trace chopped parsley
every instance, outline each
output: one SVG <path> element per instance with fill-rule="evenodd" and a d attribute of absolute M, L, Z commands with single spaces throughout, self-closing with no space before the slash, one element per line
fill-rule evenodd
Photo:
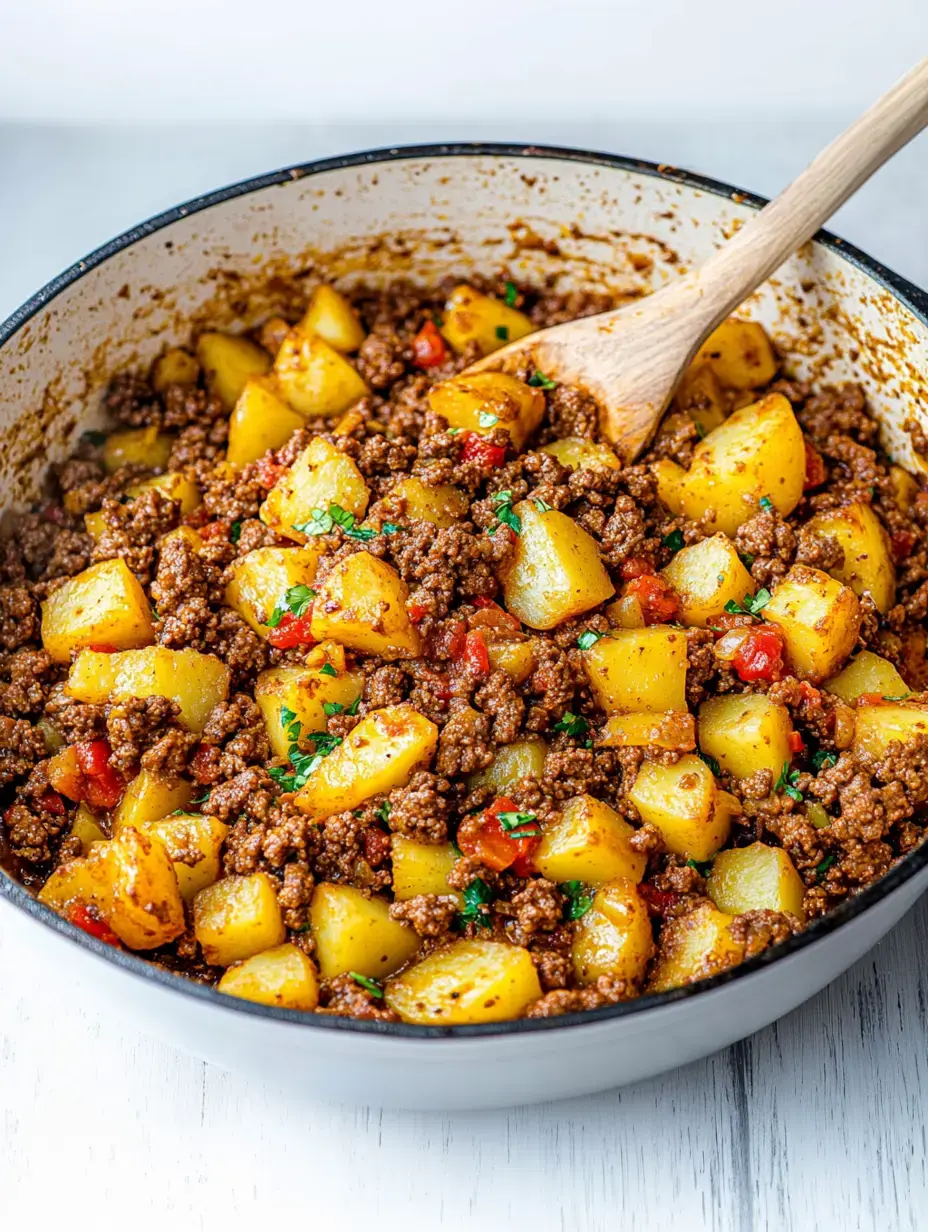
<path fill-rule="evenodd" d="M 557 382 L 548 377 L 537 369 L 529 378 L 527 382 L 530 386 L 544 390 L 551 390 L 557 387 Z"/>
<path fill-rule="evenodd" d="M 104 432 L 97 430 L 87 430 L 82 433 L 80 439 L 82 443 L 98 447 L 103 445 L 107 438 Z"/>
<path fill-rule="evenodd" d="M 561 732 L 570 736 L 577 737 L 585 735 L 589 729 L 589 723 L 583 718 L 574 714 L 570 711 L 566 711 L 563 718 L 559 722 L 555 724 L 553 730 L 557 732 Z"/>
<path fill-rule="evenodd" d="M 319 670 L 321 674 L 332 677 L 337 677 L 338 673 L 337 669 L 330 663 L 326 661 Z"/>
<path fill-rule="evenodd" d="M 346 708 L 345 713 L 348 715 L 353 716 L 357 715 L 361 700 L 361 695 L 359 694 L 351 704 Z"/>
<path fill-rule="evenodd" d="M 277 628 L 285 615 L 291 614 L 296 618 L 304 616 L 316 595 L 314 589 L 302 584 L 298 584 L 288 589 L 283 597 L 277 601 L 273 612 L 267 623 L 268 628 Z"/>
<path fill-rule="evenodd" d="M 384 994 L 382 986 L 378 982 L 355 971 L 350 971 L 348 974 L 355 982 L 376 998 L 383 998 Z"/>
<path fill-rule="evenodd" d="M 498 340 L 507 341 L 509 338 L 509 328 L 504 325 L 498 325 L 495 330 L 495 334 Z"/>
<path fill-rule="evenodd" d="M 533 497 L 532 502 L 537 510 L 541 513 L 552 511 L 552 508 L 543 498 L 537 497 Z"/>
<path fill-rule="evenodd" d="M 229 536 L 231 544 L 237 545 L 240 539 L 242 531 L 242 522 L 238 520 L 232 523 Z"/>
<path fill-rule="evenodd" d="M 498 421 L 498 416 L 488 411 L 481 410 L 478 414 L 478 422 L 480 427 L 485 428 L 491 428 L 497 425 Z"/>
<path fill-rule="evenodd" d="M 389 535 L 392 534 L 397 533 L 405 529 L 405 528 L 397 524 L 388 521 L 383 523 L 381 527 L 380 533 Z"/>
<path fill-rule="evenodd" d="M 268 772 L 273 781 L 285 792 L 296 791 L 303 787 L 310 776 L 323 759 L 342 743 L 342 738 L 323 732 L 314 732 L 301 737 L 313 743 L 313 750 L 307 753 L 299 747 L 302 731 L 302 725 L 293 711 L 286 707 L 282 707 L 280 713 L 281 722 L 285 729 L 289 745 L 288 752 L 291 769 L 284 767 L 271 767 Z"/>
<path fill-rule="evenodd" d="M 695 870 L 698 874 L 704 878 L 708 877 L 711 871 L 713 862 L 711 860 L 707 861 L 698 861 L 691 858 L 687 860 L 687 865 Z"/>
<path fill-rule="evenodd" d="M 358 526 L 356 516 L 336 504 L 330 504 L 327 511 L 320 508 L 312 509 L 310 518 L 302 524 L 294 524 L 293 529 L 310 536 L 319 536 L 332 532 L 337 525 L 347 537 L 362 541 L 368 541 L 380 533 L 374 528 Z M 400 529 L 392 524 L 388 524 L 395 529 Z"/>
<path fill-rule="evenodd" d="M 750 570 L 753 565 L 755 558 L 753 554 L 746 552 L 741 552 L 739 556 L 746 569 Z"/>
<path fill-rule="evenodd" d="M 583 882 L 576 880 L 571 880 L 559 884 L 558 888 L 567 899 L 565 907 L 565 918 L 571 921 L 579 919 L 592 907 L 593 897 Z"/>
<path fill-rule="evenodd" d="M 505 284 L 505 297 L 504 302 L 509 307 L 514 307 L 517 299 L 517 289 L 514 283 L 508 280 Z"/>
<path fill-rule="evenodd" d="M 882 700 L 888 702 L 894 702 L 907 700 L 912 695 L 908 692 L 901 695 L 882 695 Z"/>
<path fill-rule="evenodd" d="M 392 806 L 389 800 L 385 800 L 375 811 L 375 816 L 385 824 L 387 824 L 392 810 Z"/>
<path fill-rule="evenodd" d="M 496 522 L 489 528 L 491 533 L 501 525 L 508 525 L 517 535 L 521 535 L 521 518 L 513 512 L 511 489 L 493 494 L 492 499 L 496 507 Z"/>
<path fill-rule="evenodd" d="M 774 508 L 772 500 L 769 496 L 765 495 L 759 499 L 759 508 L 765 512 L 771 513 Z"/>
<path fill-rule="evenodd" d="M 203 794 L 197 797 L 191 797 L 191 803 L 197 805 L 202 805 L 208 802 L 211 793 L 209 788 Z"/>
<path fill-rule="evenodd" d="M 712 756 L 699 750 L 698 755 L 717 778 L 721 773 L 719 762 Z"/>
<path fill-rule="evenodd" d="M 837 764 L 838 758 L 837 754 L 828 750 L 820 749 L 813 754 L 811 759 L 812 765 L 816 772 L 820 772 Z"/>
<path fill-rule="evenodd" d="M 580 633 L 577 640 L 578 647 L 582 650 L 588 650 L 598 642 L 605 634 L 591 629 L 587 629 Z"/>
<path fill-rule="evenodd" d="M 836 856 L 829 852 L 815 868 L 817 882 L 821 882 L 826 872 L 836 863 Z"/>
<path fill-rule="evenodd" d="M 774 788 L 777 793 L 782 792 L 798 803 L 803 802 L 803 796 L 796 786 L 800 774 L 798 770 L 790 771 L 788 760 L 783 766 Z"/>
<path fill-rule="evenodd" d="M 663 537 L 661 542 L 663 546 L 668 548 L 674 552 L 680 551 L 684 546 L 684 538 L 681 530 L 676 529 Z"/>
<path fill-rule="evenodd" d="M 735 600 L 729 600 L 725 605 L 725 611 L 731 614 L 745 614 L 755 616 L 770 602 L 772 596 L 768 588 L 762 588 L 753 596 L 746 594 L 740 604 Z"/>
<path fill-rule="evenodd" d="M 503 829 L 509 838 L 514 840 L 518 839 L 540 837 L 541 832 L 537 822 L 536 814 L 529 812 L 508 811 L 497 813 L 498 818 Z"/>
<path fill-rule="evenodd" d="M 478 877 L 467 886 L 463 893 L 465 905 L 458 915 L 458 919 L 461 925 L 474 924 L 483 927 L 490 927 L 489 914 L 485 907 L 492 899 L 492 892 L 488 884 L 482 879 Z"/>
<path fill-rule="evenodd" d="M 337 715 L 344 711 L 344 705 L 338 702 L 329 702 L 327 701 L 322 703 L 324 712 L 329 717 Z"/>

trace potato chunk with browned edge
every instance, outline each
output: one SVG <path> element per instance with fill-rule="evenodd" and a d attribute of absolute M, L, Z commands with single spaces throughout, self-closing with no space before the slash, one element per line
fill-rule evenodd
<path fill-rule="evenodd" d="M 754 593 L 755 586 L 730 539 L 722 532 L 678 551 L 669 565 L 661 571 L 673 587 L 680 601 L 680 620 L 687 626 L 706 627 L 723 613 L 728 602 L 733 601 L 740 603 L 746 595 Z"/>
<path fill-rule="evenodd" d="M 389 660 L 418 657 L 421 652 L 421 639 L 406 607 L 410 592 L 392 565 L 363 550 L 347 557 L 334 566 L 317 592 L 312 611 L 311 636 L 320 641 L 330 639 L 358 652 L 378 655 Z"/>
<path fill-rule="evenodd" d="M 761 694 L 728 694 L 707 699 L 699 708 L 698 741 L 703 752 L 717 761 L 722 769 L 739 779 L 748 778 L 760 769 L 769 771 L 775 783 L 791 756 L 792 723 L 786 707 Z"/>
<path fill-rule="evenodd" d="M 464 517 L 469 507 L 469 501 L 463 490 L 450 484 L 428 486 L 414 476 L 401 481 L 387 496 L 384 503 L 402 511 L 401 516 L 410 521 L 420 520 L 429 522 L 440 528 L 446 528 L 454 525 Z"/>
<path fill-rule="evenodd" d="M 197 340 L 196 355 L 205 375 L 207 386 L 220 400 L 228 411 L 232 411 L 249 378 L 266 374 L 271 366 L 272 360 L 268 353 L 248 339 L 219 332 L 204 332 Z"/>
<path fill-rule="evenodd" d="M 263 715 L 273 753 L 286 759 L 292 742 L 290 732 L 293 724 L 299 722 L 303 738 L 314 732 L 325 731 L 328 715 L 349 709 L 362 694 L 364 679 L 363 672 L 344 670 L 333 674 L 320 667 L 285 666 L 269 669 L 258 676 L 254 692 L 255 700 Z"/>
<path fill-rule="evenodd" d="M 593 885 L 599 885 L 618 877 L 641 882 L 648 859 L 633 849 L 629 841 L 637 831 L 606 803 L 585 794 L 568 801 L 555 824 L 545 827 L 543 836 L 533 856 L 533 863 L 541 874 L 553 882 L 577 880 Z"/>
<path fill-rule="evenodd" d="M 217 987 L 220 992 L 264 1005 L 303 1011 L 312 1011 L 317 1007 L 319 997 L 318 978 L 313 961 L 294 945 L 286 943 L 267 950 L 229 968 L 221 978 Z"/>
<path fill-rule="evenodd" d="M 227 461 L 238 468 L 260 458 L 269 450 L 278 449 L 287 442 L 294 432 L 303 426 L 305 419 L 288 407 L 281 397 L 272 379 L 264 377 L 248 379 L 229 420 L 229 434 L 227 452 Z"/>
<path fill-rule="evenodd" d="M 229 826 L 212 816 L 178 812 L 147 824 L 143 832 L 162 844 L 173 863 L 181 896 L 185 902 L 191 902 L 199 892 L 219 880 L 221 873 L 221 849 L 229 831 Z"/>
<path fill-rule="evenodd" d="M 93 847 L 87 858 L 94 886 L 93 897 L 113 932 L 131 949 L 150 950 L 169 943 L 184 932 L 185 924 L 183 903 L 172 863 L 161 844 L 132 828 L 125 828 L 109 842 Z"/>
<path fill-rule="evenodd" d="M 449 895 L 457 893 L 448 886 L 447 878 L 458 858 L 452 843 L 433 844 L 421 842 L 399 834 L 393 834 L 391 839 L 392 857 L 392 889 L 396 901 L 404 901 L 422 894 Z M 457 898 L 463 903 L 462 895 L 456 894 Z"/>
<path fill-rule="evenodd" d="M 166 434 L 160 434 L 156 425 L 150 425 L 145 427 L 128 429 L 111 433 L 104 442 L 102 459 L 104 467 L 108 474 L 113 474 L 125 465 L 138 465 L 150 470 L 159 470 L 166 467 L 173 447 L 173 438 Z"/>
<path fill-rule="evenodd" d="M 745 945 L 733 937 L 729 929 L 735 918 L 720 911 L 710 903 L 705 903 L 686 915 L 670 921 L 663 926 L 659 941 L 659 956 L 652 970 L 647 991 L 661 992 L 719 974 L 743 961 Z"/>
<path fill-rule="evenodd" d="M 489 787 L 498 795 L 509 794 L 526 776 L 542 781 L 548 746 L 541 737 L 526 737 L 498 748 L 493 761 L 487 768 L 468 776 L 468 786 L 470 790 L 483 786 Z"/>
<path fill-rule="evenodd" d="M 600 746 L 620 748 L 627 747 L 658 748 L 688 752 L 696 747 L 695 719 L 688 711 L 669 711 L 660 713 L 639 712 L 612 715 L 601 730 L 598 741 Z"/>
<path fill-rule="evenodd" d="M 323 551 L 321 542 L 311 540 L 301 547 L 280 547 L 272 546 L 256 548 L 235 560 L 226 573 L 229 579 L 225 591 L 225 603 L 240 615 L 259 634 L 267 640 L 273 626 L 269 622 L 288 612 L 294 614 L 302 606 L 308 607 L 312 599 L 310 592 L 315 578 L 318 561 Z M 302 588 L 293 594 L 295 588 Z"/>
<path fill-rule="evenodd" d="M 552 455 L 565 466 L 575 469 L 621 469 L 621 464 L 615 452 L 607 445 L 579 437 L 565 437 L 542 446 L 539 451 Z"/>
<path fill-rule="evenodd" d="M 715 858 L 708 879 L 708 895 L 719 909 L 734 916 L 751 911 L 768 910 L 791 914 L 801 921 L 806 920 L 802 902 L 806 887 L 785 850 L 758 842 L 748 846 L 719 852 Z"/>
<path fill-rule="evenodd" d="M 369 393 L 367 385 L 349 361 L 320 336 L 298 326 L 286 336 L 275 357 L 273 371 L 280 392 L 291 409 L 306 417 L 338 415 Z"/>
<path fill-rule="evenodd" d="M 606 713 L 686 711 L 687 642 L 684 632 L 663 624 L 639 629 L 618 629 L 600 638 L 583 653 L 584 667 L 596 702 Z"/>
<path fill-rule="evenodd" d="M 541 421 L 546 406 L 542 392 L 505 373 L 488 372 L 455 377 L 433 387 L 429 394 L 429 405 L 436 414 L 443 416 L 451 427 L 485 434 L 501 428 L 508 433 L 515 449 L 520 450 Z"/>
<path fill-rule="evenodd" d="M 859 596 L 869 593 L 878 610 L 884 615 L 895 603 L 895 573 L 889 538 L 880 520 L 870 505 L 859 502 L 834 510 L 828 510 L 813 517 L 809 524 L 810 528 L 836 541 L 843 551 L 843 562 L 828 569 L 829 575 L 848 586 Z"/>
<path fill-rule="evenodd" d="M 441 329 L 442 334 L 456 352 L 461 353 L 472 343 L 476 343 L 482 354 L 486 355 L 532 332 L 534 328 L 529 318 L 519 311 L 496 298 L 479 292 L 465 283 L 455 288 L 446 302 Z"/>
<path fill-rule="evenodd" d="M 571 954 L 578 981 L 584 985 L 593 983 L 601 976 L 610 976 L 632 982 L 641 981 L 655 951 L 650 916 L 646 905 L 638 891 L 636 881 L 618 877 L 604 885 L 595 893 L 592 906 L 578 921 Z"/>
<path fill-rule="evenodd" d="M 128 785 L 112 819 L 112 831 L 114 835 L 128 825 L 142 830 L 147 823 L 166 817 L 176 810 L 185 808 L 193 794 L 193 785 L 185 779 L 159 776 L 143 769 Z"/>
<path fill-rule="evenodd" d="M 526 1007 L 542 995 L 539 980 L 529 952 L 520 947 L 488 940 L 462 940 L 438 950 L 387 983 L 385 991 L 385 1002 L 406 1022 L 435 1025 L 497 1022 L 519 1016 Z"/>
<path fill-rule="evenodd" d="M 817 683 L 834 674 L 848 656 L 856 643 L 861 623 L 861 612 L 857 597 L 850 588 L 821 571 L 799 564 L 792 567 L 786 577 L 777 584 L 770 601 L 762 611 L 763 618 L 779 627 L 785 641 L 787 663 L 795 674 Z"/>
<path fill-rule="evenodd" d="M 652 762 L 643 763 L 628 794 L 643 821 L 659 829 L 667 849 L 675 854 L 698 861 L 708 860 L 723 846 L 729 835 L 732 817 L 741 811 L 740 803 L 735 797 L 719 789 L 711 770 L 698 756 L 687 754 L 671 765 L 662 765 Z"/>
<path fill-rule="evenodd" d="M 858 755 L 862 754 L 870 759 L 879 760 L 885 757 L 894 742 L 902 746 L 911 745 L 925 738 L 928 733 L 928 704 L 920 702 L 891 702 L 865 699 L 858 702 L 852 751 Z"/>
<path fill-rule="evenodd" d="M 334 288 L 327 284 L 320 284 L 313 292 L 306 312 L 300 324 L 301 329 L 308 333 L 317 335 L 337 351 L 345 353 L 357 351 L 366 337 L 363 327 L 350 303 Z"/>
<path fill-rule="evenodd" d="M 321 883 L 315 888 L 310 908 L 310 919 L 320 971 L 326 980 L 345 972 L 353 972 L 378 981 L 400 968 L 414 955 L 419 946 L 419 939 L 412 927 L 390 918 L 388 901 L 376 896 L 368 896 L 352 886 Z"/>
<path fill-rule="evenodd" d="M 154 640 L 151 610 L 144 590 L 123 559 L 112 559 L 93 565 L 65 582 L 42 603 L 41 635 L 43 647 L 55 662 L 69 663 L 73 651 L 95 644 L 106 644 L 119 650 L 149 646 Z"/>
<path fill-rule="evenodd" d="M 898 701 L 904 699 L 910 692 L 895 666 L 886 659 L 866 649 L 852 658 L 841 671 L 824 682 L 822 688 L 852 705 L 862 694 L 875 694 Z"/>
<path fill-rule="evenodd" d="M 767 385 L 777 373 L 777 360 L 763 327 L 758 323 L 732 317 L 727 319 L 710 334 L 697 353 L 694 364 L 706 364 L 723 386 L 737 390 L 755 389 Z"/>
<path fill-rule="evenodd" d="M 332 528 L 330 509 L 333 505 L 356 518 L 362 517 L 368 506 L 369 494 L 366 482 L 353 460 L 322 437 L 315 437 L 273 487 L 259 510 L 259 517 L 267 525 L 285 537 L 304 543 L 308 534 L 301 528 L 308 525 L 314 535 Z"/>
<path fill-rule="evenodd" d="M 285 940 L 286 932 L 273 882 L 266 873 L 258 872 L 250 875 L 225 877 L 199 892 L 193 902 L 195 934 L 207 962 L 213 965 L 227 966 L 279 945 Z"/>

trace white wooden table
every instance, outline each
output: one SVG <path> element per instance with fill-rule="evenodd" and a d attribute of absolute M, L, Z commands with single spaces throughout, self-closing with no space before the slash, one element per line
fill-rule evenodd
<path fill-rule="evenodd" d="M 6 906 L 0 910 L 0 1228 L 40 1216 L 43 1228 L 238 1229 L 295 1215 L 306 1227 L 393 1232 L 622 1229 L 691 1232 L 924 1230 L 928 1225 L 925 1112 L 928 1089 L 928 903 L 922 902 L 882 945 L 824 993 L 781 1022 L 715 1057 L 630 1089 L 557 1105 L 454 1118 L 313 1105 L 208 1066 L 103 1020 L 65 967 L 52 983 L 36 983 L 29 923 Z M 128 224 L 194 192 L 272 166 L 363 145 L 460 135 L 394 127 L 389 130 L 178 130 L 171 134 L 0 130 L 0 317 L 65 264 Z M 531 139 L 590 145 L 690 165 L 761 191 L 776 189 L 837 126 L 824 123 L 791 129 L 595 129 L 538 128 Z M 928 179 L 924 138 L 847 207 L 836 229 L 922 284 L 928 284 Z"/>

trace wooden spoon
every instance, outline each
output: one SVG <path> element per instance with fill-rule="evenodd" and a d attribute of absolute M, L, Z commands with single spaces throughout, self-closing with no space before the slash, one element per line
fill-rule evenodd
<path fill-rule="evenodd" d="M 602 431 L 629 462 L 649 443 L 682 374 L 707 335 L 819 228 L 878 168 L 928 124 L 928 58 L 924 59 L 817 157 L 799 177 L 745 225 L 700 268 L 631 305 L 542 330 L 499 349 L 467 369 L 467 373 L 532 364 L 552 380 L 585 388 L 600 405 Z"/>

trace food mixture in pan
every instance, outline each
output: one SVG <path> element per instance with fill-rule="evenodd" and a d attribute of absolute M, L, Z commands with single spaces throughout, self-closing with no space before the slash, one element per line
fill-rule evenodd
<path fill-rule="evenodd" d="M 541 371 L 459 377 L 470 361 L 534 329 L 611 306 L 604 296 L 529 290 L 502 278 L 486 285 L 343 295 L 322 284 L 296 324 L 275 317 L 249 338 L 208 331 L 109 388 L 107 432 L 86 432 L 74 457 L 55 468 L 49 501 L 16 520 L 0 549 L 0 843 L 4 862 L 42 901 L 93 936 L 241 998 L 316 1013 L 439 1025 L 561 1015 L 683 985 L 725 970 L 779 942 L 882 875 L 923 840 L 928 790 L 925 618 L 928 607 L 928 492 L 883 454 L 859 387 L 816 390 L 778 375 L 779 361 L 759 324 L 728 320 L 699 352 L 652 447 L 626 466 L 599 435 L 595 405 Z"/>

